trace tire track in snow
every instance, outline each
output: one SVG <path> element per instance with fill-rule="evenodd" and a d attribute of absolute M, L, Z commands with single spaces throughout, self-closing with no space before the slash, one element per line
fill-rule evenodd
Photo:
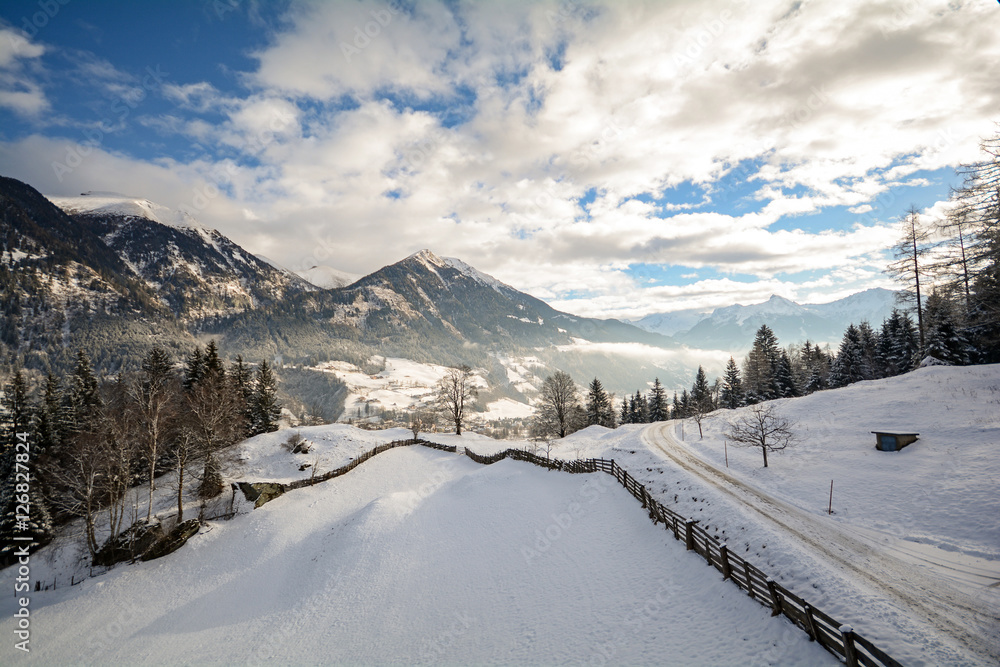
<path fill-rule="evenodd" d="M 722 470 L 694 456 L 675 440 L 669 424 L 660 423 L 652 425 L 642 432 L 642 440 L 647 446 L 661 452 L 679 466 L 804 542 L 812 549 L 899 604 L 980 656 L 1000 661 L 1000 644 L 997 636 L 1000 619 L 995 608 L 942 582 L 927 577 L 915 570 L 913 565 L 900 559 L 891 550 L 851 532 L 835 522 L 824 520 L 748 485 Z M 983 629 L 982 633 L 970 632 L 969 627 Z"/>

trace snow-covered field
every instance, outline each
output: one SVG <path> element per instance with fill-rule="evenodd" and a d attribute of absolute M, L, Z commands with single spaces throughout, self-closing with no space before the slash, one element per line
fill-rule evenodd
<path fill-rule="evenodd" d="M 1000 658 L 1000 365 L 963 368 L 927 367 L 897 378 L 867 382 L 777 403 L 778 413 L 796 423 L 799 445 L 769 456 L 769 468 L 763 468 L 760 450 L 726 446 L 724 431 L 735 413 L 721 409 L 704 420 L 702 440 L 693 420 L 649 428 L 632 426 L 611 431 L 592 427 L 559 443 L 551 455 L 566 458 L 608 457 L 624 463 L 665 505 L 697 520 L 786 586 L 841 621 L 845 621 L 906 665 L 995 664 Z M 899 452 L 876 451 L 874 429 L 919 432 L 921 439 Z M 834 483 L 832 515 L 827 515 L 831 479 Z"/>
<path fill-rule="evenodd" d="M 74 587 L 33 594 L 32 653 L 18 659 L 25 664 L 321 664 L 714 664 L 834 664 L 833 659 L 786 622 L 776 618 L 705 567 L 701 559 L 678 549 L 666 532 L 654 530 L 639 505 L 607 476 L 570 476 L 508 461 L 484 468 L 461 456 L 418 447 L 389 451 L 336 481 L 291 493 L 233 521 L 213 523 L 177 553 L 163 560 L 121 567 Z M 8 638 L 12 609 L 6 599 L 3 612 Z M 9 641 L 3 663 L 13 664 Z"/>
<path fill-rule="evenodd" d="M 334 374 L 347 385 L 349 393 L 346 399 L 342 420 L 367 417 L 380 409 L 393 410 L 411 410 L 425 408 L 434 402 L 438 383 L 449 371 L 449 367 L 415 362 L 407 359 L 390 357 L 385 359 L 385 368 L 375 375 L 370 375 L 348 362 L 336 361 L 325 362 L 315 367 L 316 370 Z M 472 405 L 481 411 L 469 413 L 472 422 L 486 422 L 504 419 L 529 417 L 534 411 L 531 406 L 505 397 L 483 405 Z M 501 362 L 507 367 L 508 377 L 522 391 L 536 391 L 530 380 L 538 381 L 525 365 L 530 361 L 503 358 Z M 481 390 L 489 389 L 489 385 L 480 371 L 474 375 L 474 385 Z"/>
<path fill-rule="evenodd" d="M 458 455 L 416 447 L 387 451 L 343 477 L 286 495 L 228 521 L 212 521 L 180 551 L 159 561 L 119 566 L 77 585 L 31 594 L 32 654 L 15 656 L 33 664 L 291 663 L 406 664 L 832 664 L 836 661 L 787 621 L 774 617 L 650 521 L 637 502 L 606 475 L 567 475 L 511 461 L 481 467 Z M 729 412 L 719 411 L 706 420 L 704 440 L 693 423 L 587 429 L 553 445 L 551 455 L 563 458 L 611 457 L 627 468 L 665 504 L 693 519 L 813 605 L 846 623 L 907 665 L 994 664 L 1000 643 L 1000 461 L 1000 366 L 928 369 L 779 403 L 783 415 L 797 420 L 802 442 L 761 466 L 759 452 L 728 447 L 728 470 L 722 435 Z M 230 479 L 287 481 L 310 476 L 303 463 L 328 471 L 382 442 L 409 437 L 408 430 L 365 432 L 342 424 L 300 429 L 312 446 L 309 454 L 291 454 L 280 446 L 290 432 L 261 435 L 235 448 L 227 475 Z M 84 573 L 63 541 L 32 556 L 32 578 L 66 580 Z M 876 452 L 871 431 L 878 427 L 916 430 L 922 439 L 898 453 Z M 433 435 L 432 439 L 486 453 L 512 446 L 480 436 Z M 0 601 L 0 630 L 12 638 L 14 598 Z M 157 510 L 169 514 L 170 479 L 163 478 Z M 0 664 L 14 662 L 13 640 L 0 649 Z M 833 516 L 826 515 L 830 479 L 834 479 Z M 14 569 L 7 569 L 0 584 L 13 591 Z M 774 503 L 763 515 L 746 504 Z"/>

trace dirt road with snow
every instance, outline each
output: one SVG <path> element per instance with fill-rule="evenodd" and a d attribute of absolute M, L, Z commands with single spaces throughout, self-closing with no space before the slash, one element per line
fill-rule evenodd
<path fill-rule="evenodd" d="M 865 589 L 897 604 L 908 613 L 916 616 L 983 658 L 992 661 L 1000 660 L 1000 608 L 994 596 L 981 593 L 1000 584 L 1000 566 L 996 563 L 912 543 L 868 530 L 856 528 L 806 511 L 755 488 L 696 456 L 674 436 L 674 423 L 658 423 L 644 431 L 642 439 L 649 448 L 666 456 L 669 460 L 741 504 L 827 560 L 837 570 L 855 580 Z"/>

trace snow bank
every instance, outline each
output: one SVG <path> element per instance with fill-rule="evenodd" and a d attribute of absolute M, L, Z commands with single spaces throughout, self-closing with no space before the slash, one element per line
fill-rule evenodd
<path fill-rule="evenodd" d="M 19 659 L 25 664 L 301 663 L 404 664 L 547 664 L 566 663 L 687 665 L 836 664 L 835 660 L 784 619 L 774 618 L 693 555 L 680 551 L 667 532 L 653 529 L 638 503 L 606 476 L 553 474 L 531 466 L 507 461 L 484 467 L 458 456 L 419 447 L 388 451 L 338 480 L 288 494 L 231 522 L 213 523 L 170 558 L 121 568 L 75 587 L 34 594 L 32 605 L 33 652 Z M 9 597 L 0 606 L 3 630 L 10 636 L 12 606 Z"/>

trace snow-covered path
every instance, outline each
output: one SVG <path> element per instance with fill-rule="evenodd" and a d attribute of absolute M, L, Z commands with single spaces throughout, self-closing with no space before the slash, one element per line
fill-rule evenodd
<path fill-rule="evenodd" d="M 993 598 L 976 594 L 980 589 L 1000 585 L 1000 563 L 902 540 L 867 529 L 850 526 L 804 510 L 753 487 L 695 455 L 675 437 L 676 422 L 653 424 L 642 433 L 643 442 L 679 466 L 801 542 L 869 590 L 901 605 L 920 620 L 952 638 L 973 652 L 989 660 L 1000 660 L 1000 609 Z"/>
<path fill-rule="evenodd" d="M 17 656 L 17 664 L 479 664 L 834 665 L 836 660 L 785 619 L 773 617 L 697 557 L 680 549 L 668 532 L 654 528 L 637 502 L 607 474 L 569 475 L 509 460 L 483 467 L 455 454 L 414 447 L 389 450 L 336 480 L 288 493 L 258 509 L 227 522 L 212 522 L 178 552 L 160 560 L 121 566 L 77 586 L 32 594 L 32 653 Z M 0 630 L 11 637 L 11 600 L 0 599 Z M 0 651 L 0 664 L 14 664 L 10 641 Z"/>

